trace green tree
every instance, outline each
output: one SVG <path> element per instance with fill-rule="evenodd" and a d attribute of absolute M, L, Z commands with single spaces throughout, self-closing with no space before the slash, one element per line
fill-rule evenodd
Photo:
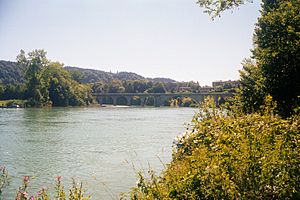
<path fill-rule="evenodd" d="M 151 81 L 143 80 L 127 80 L 129 81 L 124 81 L 122 82 L 124 89 L 125 87 L 125 92 L 132 93 L 142 93 L 146 91 L 147 89 L 151 88 L 153 83 Z"/>
<path fill-rule="evenodd" d="M 135 80 L 133 84 L 134 86 L 135 91 L 139 93 L 143 93 L 148 89 L 152 87 L 153 85 L 152 81 L 148 81 L 142 80 L 139 81 Z"/>
<path fill-rule="evenodd" d="M 121 93 L 125 91 L 125 87 L 124 89 L 122 82 L 119 80 L 113 80 L 109 82 L 108 87 L 108 92 L 111 93 Z"/>
<path fill-rule="evenodd" d="M 48 82 L 48 86 L 49 96 L 53 106 L 77 106 L 91 103 L 91 87 L 87 84 L 83 85 L 72 79 L 72 75 L 67 71 L 63 68 L 63 64 L 56 62 L 51 62 L 48 66 L 44 73 L 44 79 Z"/>
<path fill-rule="evenodd" d="M 189 81 L 187 87 L 190 87 L 191 88 L 191 92 L 197 93 L 198 91 L 199 93 L 201 86 L 200 88 L 199 82 L 190 81 L 190 83 Z"/>
<path fill-rule="evenodd" d="M 300 84 L 300 16 L 300 0 L 294 0 L 282 1 L 278 0 L 263 0 L 261 15 L 256 26 L 254 41 L 255 47 L 254 52 L 254 56 L 257 61 L 258 66 L 260 67 L 265 78 L 266 88 L 267 91 L 278 104 L 278 108 L 280 113 L 285 116 L 290 115 L 293 109 L 298 103 L 299 106 Z"/>
<path fill-rule="evenodd" d="M 47 104 L 49 100 L 49 96 L 46 83 L 43 79 L 43 73 L 45 69 L 49 62 L 46 57 L 46 52 L 43 50 L 35 50 L 31 52 L 29 52 L 27 57 L 26 57 L 25 53 L 22 49 L 17 57 L 17 60 L 18 64 L 26 68 L 26 72 L 25 76 L 27 80 L 27 97 L 33 106 L 40 106 L 44 104 Z"/>
<path fill-rule="evenodd" d="M 140 173 L 136 188 L 132 189 L 131 199 L 300 199 L 300 181 L 299 177 L 300 169 L 300 144 L 299 146 L 300 132 L 299 127 L 300 123 L 300 119 L 299 115 L 284 120 L 280 116 L 272 114 L 272 109 L 270 99 L 266 99 L 266 105 L 261 113 L 254 113 L 248 114 L 228 112 L 228 110 L 217 109 L 213 99 L 206 99 L 202 105 L 199 113 L 195 115 L 193 122 L 187 133 L 180 138 L 178 138 L 171 163 L 170 162 L 160 176 L 156 176 L 153 171 L 149 170 L 149 174 L 145 176 Z"/>
<path fill-rule="evenodd" d="M 95 83 L 92 85 L 92 91 L 95 93 L 106 93 L 108 92 L 107 90 L 107 86 L 108 88 L 107 83 L 106 85 L 103 81 L 99 81 Z"/>
<path fill-rule="evenodd" d="M 230 9 L 232 9 L 248 2 L 252 2 L 252 0 L 197 0 L 197 4 L 198 4 L 205 9 L 204 13 L 205 12 L 212 16 L 212 18 L 214 18 L 218 16 L 224 11 Z"/>
<path fill-rule="evenodd" d="M 292 114 L 293 110 L 299 106 L 300 98 L 300 77 L 299 79 L 300 70 L 300 0 L 262 0 L 261 16 L 256 25 L 254 37 L 254 46 L 253 57 L 256 61 L 258 67 L 265 79 L 264 83 L 265 83 L 266 94 L 269 93 L 278 104 L 278 112 L 283 116 L 288 116 Z M 201 6 L 206 8 L 208 13 L 214 16 L 218 15 L 223 11 L 245 3 L 246 1 L 226 0 L 214 1 L 200 0 L 197 2 Z M 257 91 L 252 91 L 253 95 Z M 245 75 L 243 78 L 245 81 Z M 254 85 L 259 85 L 259 83 Z"/>
<path fill-rule="evenodd" d="M 53 62 L 49 61 L 46 57 L 46 52 L 43 50 L 35 50 L 31 52 L 26 56 L 24 51 L 21 51 L 17 58 L 19 65 L 26 67 L 26 77 L 27 81 L 26 85 L 27 89 L 27 97 L 29 101 L 32 106 L 41 106 L 45 105 L 62 106 L 77 106 L 81 105 L 88 104 L 92 101 L 91 92 L 91 87 L 88 85 L 84 85 L 77 82 L 79 80 L 73 80 L 71 75 L 68 71 L 63 68 L 63 64 L 57 62 Z M 19 88 L 14 89 L 19 91 Z"/>
<path fill-rule="evenodd" d="M 163 83 L 161 82 L 157 82 L 155 83 L 154 83 L 152 87 L 147 90 L 148 93 L 166 93 L 166 90 Z"/>
<path fill-rule="evenodd" d="M 5 89 L 3 85 L 1 83 L 0 86 L 0 100 L 3 94 Z"/>
<path fill-rule="evenodd" d="M 84 79 L 84 75 L 83 72 L 82 72 L 78 70 L 73 70 L 69 71 L 73 80 L 77 81 L 78 83 L 82 83 L 83 79 Z"/>
<path fill-rule="evenodd" d="M 44 74 L 44 78 L 49 84 L 48 90 L 49 92 L 49 97 L 51 101 L 53 106 L 68 106 L 71 93 L 70 88 L 72 83 L 71 82 L 71 75 L 67 71 L 63 69 L 63 65 L 61 63 L 55 62 L 54 63 L 50 63 L 46 70 Z"/>
<path fill-rule="evenodd" d="M 133 81 L 122 81 L 123 86 L 124 86 L 126 94 L 127 93 L 132 93 L 137 92 L 135 90 Z"/>
<path fill-rule="evenodd" d="M 254 60 L 248 59 L 247 59 L 242 62 L 243 68 L 240 72 L 240 81 L 241 87 L 238 95 L 242 104 L 242 108 L 245 113 L 250 113 L 258 111 L 263 103 L 266 95 L 265 86 L 265 78 L 262 73 L 261 68 L 258 67 Z"/>

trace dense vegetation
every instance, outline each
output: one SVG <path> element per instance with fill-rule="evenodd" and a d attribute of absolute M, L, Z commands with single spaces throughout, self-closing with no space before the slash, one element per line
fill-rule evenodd
<path fill-rule="evenodd" d="M 99 70 L 78 68 L 76 67 L 63 67 L 65 75 L 68 72 L 71 79 L 79 83 L 84 84 L 88 84 L 92 86 L 94 92 L 107 92 L 111 93 L 120 92 L 141 93 L 146 92 L 198 92 L 202 89 L 198 82 L 178 82 L 174 80 L 166 78 L 146 78 L 137 74 L 130 72 L 120 72 L 116 73 L 106 72 Z M 26 76 L 27 67 L 19 63 L 6 61 L 0 61 L 0 65 L 1 69 L 0 74 L 0 85 L 2 88 L 2 96 L 0 95 L 3 99 L 10 99 L 4 95 L 3 92 L 7 87 L 8 92 L 4 92 L 5 93 L 12 94 L 14 90 L 18 93 L 19 89 L 15 88 L 18 87 L 24 86 L 27 80 L 25 76 Z M 13 96 L 19 96 L 17 95 L 10 95 Z"/>
<path fill-rule="evenodd" d="M 40 191 L 38 191 L 36 195 L 29 195 L 27 190 L 30 182 L 30 178 L 29 176 L 25 176 L 23 180 L 23 184 L 22 185 L 17 192 L 15 200 L 49 200 L 53 199 L 60 200 L 87 200 L 91 198 L 85 194 L 85 190 L 83 188 L 82 183 L 77 183 L 73 178 L 71 188 L 67 191 L 69 191 L 67 196 L 67 194 L 62 183 L 61 178 L 60 176 L 57 177 L 55 187 L 55 191 L 52 195 L 48 192 L 47 188 L 43 187 Z"/>
<path fill-rule="evenodd" d="M 82 85 L 72 79 L 70 75 L 67 71 L 63 69 L 63 65 L 57 62 L 53 62 L 49 61 L 46 57 L 46 52 L 43 50 L 34 50 L 26 56 L 24 51 L 21 51 L 17 58 L 17 65 L 25 70 L 25 76 L 26 81 L 20 86 L 21 90 L 18 90 L 18 96 L 14 98 L 23 98 L 27 100 L 27 104 L 31 106 L 75 106 L 87 104 L 91 103 L 91 98 L 90 94 L 91 88 L 87 85 Z M 5 89 L 4 92 L 5 95 Z"/>
<path fill-rule="evenodd" d="M 8 173 L 5 167 L 6 166 L 1 166 L 0 164 L 0 198 L 1 200 L 1 196 L 3 188 L 5 188 L 8 184 Z"/>
<path fill-rule="evenodd" d="M 143 174 L 139 174 L 139 181 L 136 188 L 131 192 L 131 199 L 300 199 L 300 143 L 300 130 L 299 132 L 300 119 L 299 115 L 286 119 L 282 119 L 279 115 L 274 115 L 272 105 L 270 99 L 267 99 L 267 105 L 262 109 L 260 113 L 254 113 L 245 115 L 237 110 L 223 110 L 215 106 L 213 101 L 207 100 L 202 106 L 201 111 L 195 117 L 188 133 L 178 142 L 176 151 L 173 155 L 173 160 L 164 171 L 161 176 L 155 176 L 154 172 L 150 170 L 148 180 Z"/>
<path fill-rule="evenodd" d="M 0 85 L 10 85 L 8 84 L 16 85 L 21 84 L 25 82 L 25 69 L 23 68 L 15 62 L 5 61 L 1 60 L 0 63 Z"/>
<path fill-rule="evenodd" d="M 107 83 L 113 80 L 128 81 L 140 80 L 145 81 L 155 82 L 170 83 L 176 83 L 177 81 L 167 78 L 146 78 L 142 76 L 132 72 L 119 72 L 115 73 L 92 69 L 87 69 L 76 67 L 72 67 L 66 66 L 63 68 L 71 74 L 71 78 L 81 83 L 92 83 L 103 82 Z M 6 86 L 10 84 L 13 85 L 23 84 L 26 82 L 25 73 L 27 69 L 15 62 L 0 60 L 0 85 Z M 184 85 L 184 81 L 182 84 Z"/>
<path fill-rule="evenodd" d="M 76 76 L 79 78 L 78 80 L 83 83 L 95 83 L 100 81 L 105 82 L 109 82 L 113 80 L 145 80 L 147 79 L 137 74 L 130 72 L 121 72 L 117 73 L 107 72 L 99 70 L 90 69 L 86 69 L 75 67 L 65 67 L 65 69 L 69 71 L 72 75 L 73 76 L 77 79 Z"/>
<path fill-rule="evenodd" d="M 22 186 L 17 190 L 15 200 L 49 200 L 53 199 L 58 200 L 87 200 L 91 198 L 89 196 L 85 194 L 85 190 L 83 186 L 82 182 L 78 182 L 74 179 L 72 179 L 72 183 L 70 188 L 69 188 L 67 193 L 65 189 L 60 176 L 56 177 L 56 182 L 54 188 L 54 192 L 50 193 L 48 189 L 44 185 L 40 190 L 35 193 L 37 194 L 29 194 L 28 190 L 30 183 L 30 177 L 28 176 L 24 176 L 22 184 Z M 7 171 L 5 167 L 0 165 L 0 199 L 2 199 L 1 197 L 2 191 L 8 184 L 9 186 L 9 180 L 10 178 Z"/>
<path fill-rule="evenodd" d="M 189 130 L 177 143 L 173 155 L 173 159 L 159 177 L 150 169 L 147 175 L 139 173 L 139 180 L 136 188 L 133 188 L 130 194 L 130 199 L 300 199 L 300 113 L 299 101 L 300 91 L 299 87 L 300 31 L 300 2 L 296 0 L 283 1 L 279 0 L 263 0 L 261 14 L 255 29 L 253 54 L 252 59 L 247 59 L 242 63 L 244 69 L 240 71 L 241 79 L 241 87 L 239 92 L 233 100 L 226 103 L 225 107 L 217 108 L 212 100 L 205 100 L 199 112 L 194 118 Z M 209 13 L 214 17 L 225 10 L 242 4 L 247 1 L 226 0 L 216 1 L 199 0 L 198 3 L 206 8 Z"/>
<path fill-rule="evenodd" d="M 300 71 L 300 0 L 290 0 L 286 1 L 278 0 L 264 0 L 262 6 L 261 16 L 258 21 L 255 32 L 254 41 L 255 46 L 254 53 L 254 57 L 258 66 L 261 69 L 263 77 L 265 77 L 265 87 L 267 94 L 270 94 L 278 104 L 278 111 L 281 115 L 288 116 L 292 114 L 293 110 L 299 104 L 300 96 L 300 77 L 299 79 Z"/>
<path fill-rule="evenodd" d="M 25 69 L 17 64 L 16 62 L 2 61 L 0 61 L 0 99 L 19 99 L 23 98 L 23 94 L 25 89 L 23 84 L 25 83 Z"/>
<path fill-rule="evenodd" d="M 252 60 L 248 58 L 243 64 L 244 68 L 241 72 L 241 81 L 242 89 L 241 93 L 242 103 L 244 104 L 243 109 L 247 112 L 257 111 L 262 103 L 263 99 L 270 94 L 278 104 L 277 111 L 281 116 L 290 116 L 299 105 L 300 99 L 300 81 L 299 77 L 300 71 L 300 16 L 299 12 L 300 8 L 300 0 L 262 0 L 261 16 L 256 25 L 253 39 L 254 45 Z M 229 8 L 235 7 L 250 1 L 246 0 L 242 1 L 238 0 L 214 0 L 210 1 L 202 0 L 198 0 L 199 5 L 205 7 L 206 11 L 214 17 Z"/>

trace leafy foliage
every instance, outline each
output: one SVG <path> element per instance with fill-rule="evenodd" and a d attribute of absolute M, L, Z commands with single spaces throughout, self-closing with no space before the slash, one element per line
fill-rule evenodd
<path fill-rule="evenodd" d="M 212 16 L 212 18 L 214 18 L 218 16 L 220 16 L 221 13 L 226 10 L 235 8 L 248 2 L 252 2 L 252 0 L 197 0 L 197 4 L 205 9 L 204 13 L 205 12 Z"/>
<path fill-rule="evenodd" d="M 239 100 L 241 103 L 242 110 L 246 113 L 250 113 L 259 111 L 261 106 L 262 104 L 263 106 L 264 99 L 266 95 L 265 82 L 265 78 L 263 75 L 261 70 L 257 65 L 254 60 L 247 59 L 242 63 L 243 65 L 243 70 L 240 71 L 240 80 L 241 88 L 238 95 Z"/>
<path fill-rule="evenodd" d="M 25 94 L 26 88 L 25 84 L 19 84 L 15 85 L 13 84 L 10 84 L 6 85 L 0 85 L 0 98 L 1 100 L 16 99 L 23 99 Z"/>
<path fill-rule="evenodd" d="M 25 78 L 26 76 L 27 81 L 26 85 L 27 89 L 27 93 L 26 95 L 32 105 L 36 106 L 40 106 L 48 103 L 49 99 L 48 97 L 49 95 L 47 88 L 47 84 L 44 79 L 43 74 L 49 62 L 46 57 L 46 52 L 43 50 L 35 50 L 31 52 L 28 53 L 28 57 L 26 57 L 25 52 L 21 50 L 19 55 L 17 56 L 18 64 L 26 69 Z"/>
<path fill-rule="evenodd" d="M 153 87 L 153 82 L 145 80 L 136 80 L 132 81 L 123 81 L 123 85 L 125 89 L 125 92 L 130 93 L 143 93 L 147 91 L 148 89 Z"/>
<path fill-rule="evenodd" d="M 25 71 L 26 71 L 25 67 L 18 65 L 14 62 L 6 61 L 0 61 L 0 98 L 1 100 L 14 99 L 22 99 L 24 98 L 25 88 Z"/>
<path fill-rule="evenodd" d="M 288 0 L 284 1 L 278 0 L 262 0 L 261 16 L 256 25 L 254 37 L 254 49 L 253 54 L 257 67 L 249 67 L 249 64 L 244 65 L 244 69 L 241 73 L 241 78 L 245 86 L 241 94 L 244 107 L 246 112 L 251 112 L 256 110 L 261 104 L 262 100 L 262 96 L 270 94 L 278 104 L 278 111 L 281 115 L 286 117 L 291 116 L 293 112 L 300 104 L 300 78 L 299 80 L 300 68 L 300 16 L 299 12 L 300 8 L 300 4 L 299 0 Z M 238 1 L 234 0 L 198 0 L 197 2 L 200 6 L 205 8 L 207 13 L 215 17 L 225 10 L 237 7 L 249 1 L 245 0 Z M 252 87 L 247 83 L 254 82 Z M 261 85 L 261 81 L 264 81 L 264 85 Z M 250 76 L 247 78 L 247 73 Z M 256 78 L 258 82 L 255 82 Z M 250 97 L 252 99 L 246 99 Z"/>
<path fill-rule="evenodd" d="M 0 85 L 1 85 L 5 86 L 10 84 L 12 85 L 16 85 L 25 83 L 25 68 L 19 65 L 18 66 L 16 62 L 5 61 L 1 60 L 0 63 Z"/>
<path fill-rule="evenodd" d="M 299 115 L 287 119 L 283 119 L 278 116 L 273 114 L 273 108 L 269 98 L 262 112 L 263 113 L 246 114 L 217 109 L 212 99 L 205 101 L 200 111 L 195 117 L 192 125 L 189 131 L 183 139 L 181 144 L 174 153 L 172 162 L 168 166 L 161 176 L 157 177 L 150 169 L 148 178 L 140 174 L 137 187 L 132 190 L 131 195 L 131 199 L 298 199 L 300 196 L 300 157 L 299 153 L 300 147 L 300 136 L 299 127 L 300 119 Z"/>
<path fill-rule="evenodd" d="M 68 67 L 68 66 L 64 68 L 72 74 L 75 73 L 80 73 L 83 75 L 81 81 L 84 83 L 95 83 L 101 81 L 107 82 L 113 79 L 113 75 L 112 73 L 106 72 L 99 70 L 90 69 L 86 69 L 75 67 Z"/>
<path fill-rule="evenodd" d="M 43 50 L 36 50 L 29 53 L 27 58 L 24 51 L 21 51 L 17 58 L 19 65 L 26 68 L 26 72 L 25 76 L 27 80 L 26 85 L 26 90 L 25 97 L 28 101 L 31 106 L 43 106 L 47 105 L 60 106 L 75 106 L 89 104 L 92 100 L 91 93 L 91 89 L 89 85 L 81 85 L 78 80 L 74 80 L 71 78 L 75 76 L 80 79 L 80 75 L 75 75 L 70 73 L 64 69 L 62 64 L 57 62 L 53 62 L 49 61 L 46 57 L 46 52 Z"/>
<path fill-rule="evenodd" d="M 192 81 L 188 82 L 178 82 L 174 80 L 166 78 L 146 78 L 137 74 L 130 72 L 121 72 L 115 73 L 100 71 L 102 70 L 85 69 L 74 67 L 64 67 L 72 74 L 73 79 L 77 80 L 77 76 L 81 73 L 79 82 L 86 83 L 92 83 L 93 92 L 112 93 L 121 92 L 134 93 L 155 92 L 153 93 L 166 92 L 179 92 L 178 88 L 183 87 L 191 87 L 191 91 L 188 92 L 198 92 L 202 89 L 197 81 L 197 83 Z"/>
<path fill-rule="evenodd" d="M 254 40 L 255 45 L 254 56 L 255 61 L 245 60 L 241 73 L 241 89 L 239 94 L 228 109 L 217 109 L 212 100 L 206 100 L 199 113 L 195 116 L 191 128 L 178 144 L 171 163 L 167 167 L 160 177 L 156 175 L 149 169 L 149 179 L 139 173 L 139 180 L 136 188 L 132 190 L 130 198 L 135 199 L 300 199 L 300 157 L 299 153 L 300 147 L 299 115 L 291 112 L 293 108 L 299 109 L 299 101 L 300 89 L 299 84 L 300 34 L 300 2 L 296 0 L 281 1 L 277 0 L 263 0 L 262 9 L 262 15 L 258 22 L 255 33 Z M 214 17 L 220 14 L 223 10 L 241 5 L 246 1 L 233 1 L 229 0 L 213 1 L 198 0 L 198 3 L 206 8 L 208 13 Z M 276 115 L 277 110 L 284 118 Z"/>
<path fill-rule="evenodd" d="M 64 68 L 72 74 L 76 73 L 80 73 L 82 83 L 95 83 L 100 81 L 105 82 L 109 82 L 113 80 L 127 81 L 142 80 L 147 80 L 146 78 L 142 76 L 132 72 L 116 72 L 118 73 L 107 72 L 99 70 L 90 69 L 86 69 L 75 67 L 66 67 Z M 171 80 L 169 81 L 175 81 L 173 80 L 169 79 Z"/>
<path fill-rule="evenodd" d="M 26 106 L 74 106 L 90 104 L 93 100 L 92 93 L 167 93 L 201 92 L 202 90 L 198 82 L 177 82 L 171 79 L 163 78 L 145 78 L 134 73 L 129 72 L 109 73 L 98 70 L 84 69 L 73 67 L 64 67 L 60 62 L 53 62 L 47 59 L 45 50 L 35 50 L 26 54 L 22 49 L 20 53 L 17 57 L 17 63 L 12 63 L 12 66 L 17 66 L 23 70 L 23 76 L 25 80 L 17 84 L 12 84 L 0 85 L 0 100 L 20 99 L 27 100 Z M 172 105 L 189 106 L 197 106 L 191 100 L 183 99 L 178 99 L 178 102 L 173 101 Z M 148 99 L 146 102 L 147 105 L 152 105 L 154 100 Z M 134 104 L 139 105 L 140 99 L 135 99 Z M 172 103 L 167 101 L 166 106 Z M 11 63 L 3 61 L 3 63 Z M 16 70 L 15 67 L 11 71 Z M 106 99 L 106 103 L 110 101 Z M 10 67 L 10 65 L 5 66 Z"/>
<path fill-rule="evenodd" d="M 108 82 L 100 81 L 96 83 L 94 83 L 92 87 L 93 91 L 94 92 L 99 93 L 97 92 L 104 93 L 123 93 L 121 92 L 130 93 L 164 93 L 168 92 L 170 93 L 174 93 L 179 92 L 177 93 L 191 92 L 198 93 L 202 91 L 202 89 L 199 84 L 198 82 L 192 82 L 194 81 L 186 82 L 155 82 L 147 80 L 125 80 L 121 81 L 117 79 L 115 79 Z M 185 88 L 184 90 L 181 88 Z"/>
<path fill-rule="evenodd" d="M 55 192 L 52 196 L 54 197 L 52 199 L 51 196 L 48 191 L 47 188 L 43 187 L 36 195 L 31 195 L 30 198 L 27 190 L 29 185 L 30 180 L 30 176 L 25 176 L 23 180 L 23 184 L 22 185 L 17 192 L 16 198 L 14 199 L 19 200 L 49 200 L 53 199 L 58 200 L 86 200 L 90 199 L 90 197 L 85 195 L 85 191 L 83 188 L 82 183 L 77 183 L 73 178 L 72 181 L 72 185 L 70 189 L 69 188 L 69 192 L 68 199 L 64 188 L 64 187 L 61 181 L 61 177 L 59 175 L 57 178 L 55 188 Z"/>
<path fill-rule="evenodd" d="M 68 72 L 70 73 L 70 74 L 73 80 L 77 81 L 78 83 L 82 83 L 84 78 L 84 76 L 83 72 L 82 72 L 78 70 L 73 70 Z"/>
<path fill-rule="evenodd" d="M 145 78 L 137 74 L 129 72 L 120 72 L 116 73 L 106 72 L 99 70 L 85 69 L 74 67 L 64 67 L 61 63 L 49 61 L 46 57 L 46 52 L 43 50 L 34 50 L 27 55 L 22 50 L 17 58 L 18 63 L 12 62 L 0 61 L 0 68 L 2 63 L 9 71 L 5 80 L 14 80 L 14 76 L 19 77 L 19 75 L 24 78 L 18 78 L 19 82 L 12 81 L 10 82 L 6 81 L 5 84 L 0 84 L 0 100 L 19 99 L 28 100 L 28 105 L 35 106 L 72 106 L 88 104 L 92 102 L 92 98 L 91 93 L 151 93 L 155 93 L 198 92 L 204 91 L 205 92 L 213 91 L 212 88 L 208 91 L 206 88 L 202 89 L 198 82 L 188 81 L 190 82 L 179 82 L 166 78 Z"/>
<path fill-rule="evenodd" d="M 279 113 L 284 116 L 288 116 L 291 115 L 293 108 L 299 105 L 300 97 L 300 81 L 299 77 L 300 71 L 300 16 L 299 12 L 300 8 L 300 2 L 296 0 L 281 1 L 277 0 L 269 1 L 271 0 L 263 0 L 262 11 L 261 10 L 262 15 L 259 19 L 256 27 L 254 39 L 255 46 L 254 55 L 265 79 L 266 90 L 274 99 L 278 104 Z"/>
<path fill-rule="evenodd" d="M 154 83 L 153 85 L 154 86 L 150 88 L 146 91 L 149 93 L 166 93 L 166 90 L 163 83 L 161 82 L 156 82 L 158 83 Z"/>
<path fill-rule="evenodd" d="M 8 173 L 5 167 L 4 166 L 0 166 L 0 200 L 1 198 L 2 190 L 7 186 L 9 182 Z"/>
<path fill-rule="evenodd" d="M 113 80 L 109 82 L 108 85 L 108 92 L 111 93 L 121 93 L 125 91 L 125 88 L 123 86 L 121 81 L 117 80 Z"/>

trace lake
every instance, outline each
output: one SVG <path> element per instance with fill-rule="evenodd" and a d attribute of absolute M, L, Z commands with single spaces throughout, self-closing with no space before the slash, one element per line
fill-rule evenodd
<path fill-rule="evenodd" d="M 30 194 L 35 194 L 43 185 L 52 190 L 57 176 L 62 176 L 62 181 L 66 187 L 70 185 L 72 178 L 77 178 L 82 181 L 87 189 L 87 193 L 91 195 L 92 199 L 117 199 L 120 192 L 128 192 L 130 188 L 135 186 L 137 179 L 136 173 L 140 170 L 147 171 L 150 167 L 158 172 L 163 169 L 163 163 L 167 163 L 171 160 L 172 148 L 172 143 L 175 136 L 185 131 L 186 123 L 190 122 L 197 109 L 187 108 L 178 108 L 162 107 L 158 108 L 146 107 L 95 107 L 91 108 L 54 108 L 32 109 L 0 109 L 0 165 L 6 165 L 11 176 L 11 183 L 3 192 L 3 199 L 14 199 L 17 189 L 21 184 L 24 176 L 30 176 Z"/>

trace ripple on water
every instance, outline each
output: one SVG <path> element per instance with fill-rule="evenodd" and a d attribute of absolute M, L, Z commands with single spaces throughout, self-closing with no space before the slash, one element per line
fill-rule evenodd
<path fill-rule="evenodd" d="M 197 109 L 144 108 L 57 108 L 53 109 L 24 109 L 17 111 L 0 111 L 0 163 L 4 163 L 13 175 L 11 183 L 4 193 L 4 199 L 14 199 L 15 191 L 20 185 L 22 177 L 27 175 L 36 177 L 31 183 L 32 190 L 36 191 L 43 185 L 52 187 L 56 176 L 61 175 L 67 187 L 70 183 L 70 177 L 79 177 L 84 183 L 89 184 L 88 193 L 97 199 L 111 199 L 111 192 L 115 197 L 121 192 L 125 192 L 135 185 L 136 179 L 136 171 L 148 168 L 148 163 L 155 169 L 159 170 L 164 169 L 158 157 L 167 162 L 171 159 L 172 143 L 174 137 L 179 133 L 185 130 L 183 122 L 189 122 Z"/>

